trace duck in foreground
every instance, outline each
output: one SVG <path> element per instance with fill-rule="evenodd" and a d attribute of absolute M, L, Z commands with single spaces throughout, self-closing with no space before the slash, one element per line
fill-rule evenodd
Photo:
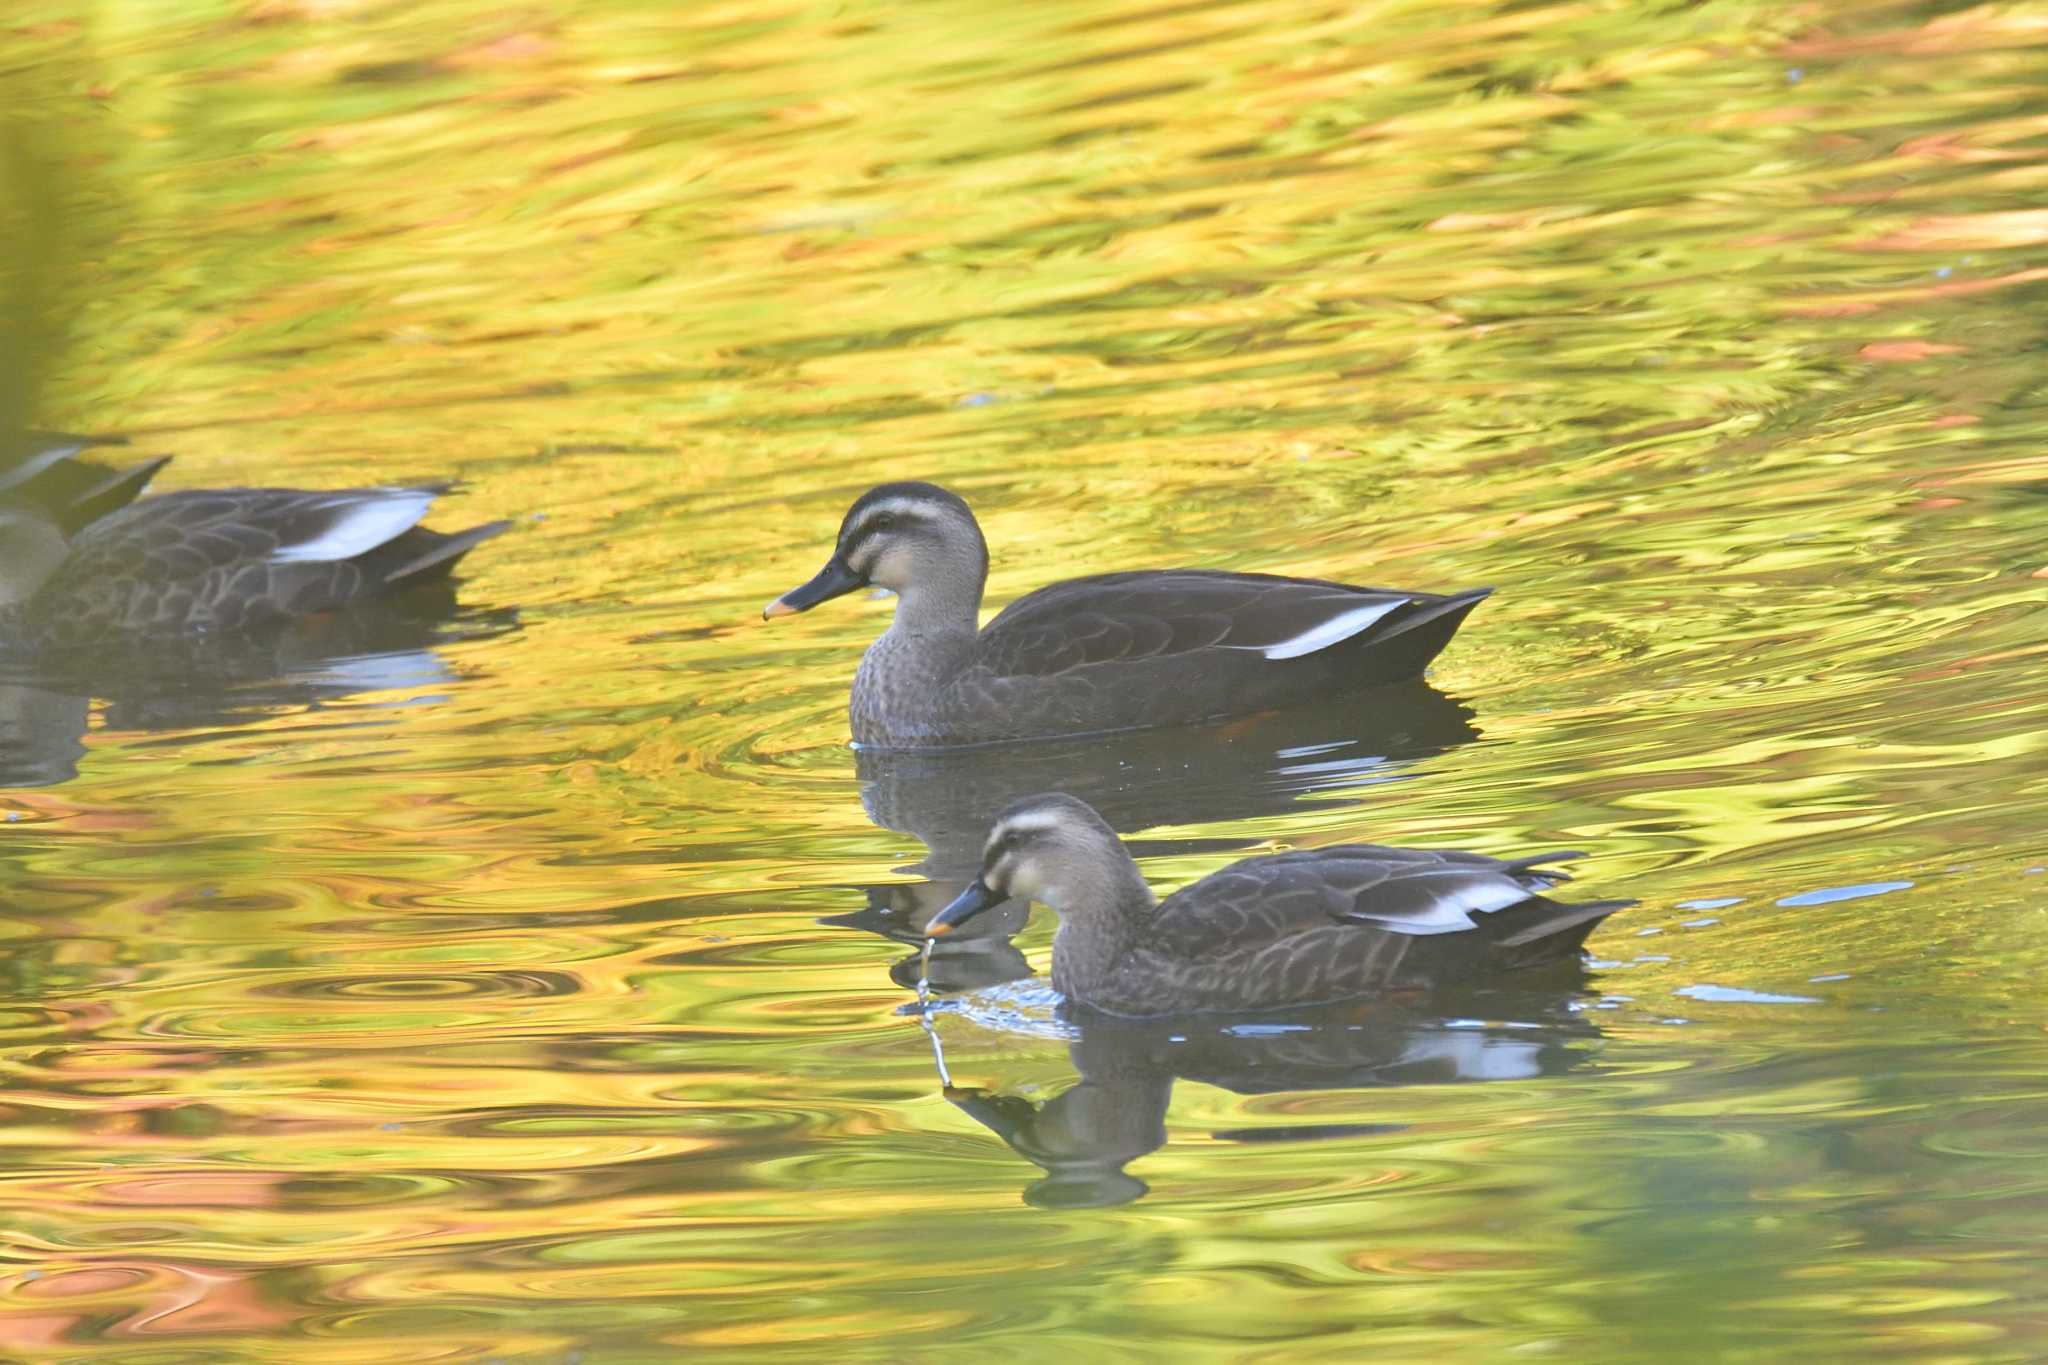
<path fill-rule="evenodd" d="M 71 539 L 44 509 L 19 502 L 0 507 L 0 639 L 14 652 L 57 653 L 181 637 L 246 638 L 276 630 L 308 614 L 342 610 L 445 579 L 466 551 L 510 526 L 501 520 L 447 535 L 417 525 L 446 485 L 318 491 L 252 488 L 185 491 L 143 500 L 92 521 Z"/>
<path fill-rule="evenodd" d="M 1175 725 L 1276 709 L 1419 676 L 1489 588 L 1444 595 L 1363 588 L 1330 581 L 1191 569 L 1115 573 L 1061 581 L 1016 600 L 983 629 L 976 624 L 989 563 L 984 537 L 968 505 L 957 495 L 929 483 L 901 482 L 877 486 L 855 502 L 842 521 L 833 555 L 819 574 L 766 606 L 764 618 L 796 613 L 866 585 L 891 589 L 899 597 L 893 624 L 865 653 L 852 689 L 850 719 L 855 742 L 881 748 L 960 745 Z"/>
<path fill-rule="evenodd" d="M 1509 862 L 1471 853 L 1350 845 L 1246 858 L 1158 902 L 1114 832 L 1084 802 L 1051 793 L 1026 799 L 1007 809 L 988 834 L 979 879 L 929 922 L 926 932 L 936 938 L 1011 896 L 1041 901 L 1061 914 L 1053 948 L 1052 985 L 1070 1001 L 1112 1014 L 1132 1017 L 1301 1007 L 1386 990 L 1468 983 L 1495 973 L 1577 960 L 1582 943 L 1599 921 L 1631 901 L 1560 904 L 1539 894 L 1567 878 L 1543 865 L 1583 855 L 1558 851 Z"/>

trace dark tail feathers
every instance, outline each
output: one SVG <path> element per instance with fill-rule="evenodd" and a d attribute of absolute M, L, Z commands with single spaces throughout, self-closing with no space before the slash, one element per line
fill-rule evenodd
<path fill-rule="evenodd" d="M 1547 914 L 1510 935 L 1497 941 L 1497 947 L 1518 948 L 1539 944 L 1560 954 L 1578 951 L 1593 929 L 1606 917 L 1637 902 L 1630 898 L 1603 901 L 1554 905 L 1555 913 Z"/>
<path fill-rule="evenodd" d="M 1448 644 L 1474 606 L 1491 594 L 1492 588 L 1481 588 L 1425 600 L 1387 622 L 1384 628 L 1369 631 L 1356 638 L 1368 645 L 1359 656 L 1363 671 L 1358 681 L 1369 686 L 1417 679 L 1438 653 Z"/>
<path fill-rule="evenodd" d="M 443 579 L 451 573 L 460 559 L 477 545 L 508 530 L 513 523 L 508 520 L 500 520 L 452 533 L 442 533 L 416 527 L 374 552 L 381 562 L 375 567 L 380 577 L 391 589 L 398 590 Z"/>

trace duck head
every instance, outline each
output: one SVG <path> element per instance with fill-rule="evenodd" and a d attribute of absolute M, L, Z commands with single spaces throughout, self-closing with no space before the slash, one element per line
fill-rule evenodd
<path fill-rule="evenodd" d="M 1085 803 L 1064 794 L 1046 794 L 1014 803 L 996 819 L 985 842 L 979 878 L 927 923 L 926 934 L 940 937 L 987 909 L 1011 897 L 1038 901 L 1061 913 L 1064 925 L 1105 915 L 1113 921 L 1150 912 L 1154 902 L 1136 866 L 1114 831 Z"/>
<path fill-rule="evenodd" d="M 13 605 L 31 596 L 60 564 L 68 552 L 68 543 L 61 531 L 54 523 L 34 509 L 17 505 L 0 505 L 0 606 Z"/>
<path fill-rule="evenodd" d="M 955 596 L 970 589 L 976 605 L 988 567 L 987 547 L 973 513 L 959 496 L 935 485 L 921 482 L 897 482 L 880 485 L 860 497 L 845 514 L 831 559 L 811 580 L 781 595 L 762 610 L 764 619 L 800 612 L 863 586 L 887 588 L 907 600 L 922 592 Z"/>

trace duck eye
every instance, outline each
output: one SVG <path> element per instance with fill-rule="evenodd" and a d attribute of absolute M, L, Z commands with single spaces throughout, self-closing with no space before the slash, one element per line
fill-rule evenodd
<path fill-rule="evenodd" d="M 879 513 L 869 521 L 869 530 L 874 531 L 882 531 L 892 529 L 897 525 L 897 516 L 892 513 Z"/>

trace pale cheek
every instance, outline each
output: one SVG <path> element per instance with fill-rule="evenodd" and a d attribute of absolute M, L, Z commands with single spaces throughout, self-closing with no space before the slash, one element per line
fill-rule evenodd
<path fill-rule="evenodd" d="M 1053 909 L 1063 911 L 1073 901 L 1071 889 L 1063 879 L 1053 873 L 1042 876 L 1034 876 L 1029 879 L 1030 890 L 1016 892 Z"/>
<path fill-rule="evenodd" d="M 1001 870 L 1003 877 L 1001 884 L 1007 888 L 1006 893 L 1009 897 L 1036 900 L 1041 899 L 1042 885 L 1035 866 L 1028 862 L 1013 862 L 1006 864 Z"/>
<path fill-rule="evenodd" d="M 899 550 L 892 549 L 877 556 L 871 562 L 871 567 L 864 571 L 864 575 L 871 584 L 899 591 L 908 579 L 908 557 Z"/>

